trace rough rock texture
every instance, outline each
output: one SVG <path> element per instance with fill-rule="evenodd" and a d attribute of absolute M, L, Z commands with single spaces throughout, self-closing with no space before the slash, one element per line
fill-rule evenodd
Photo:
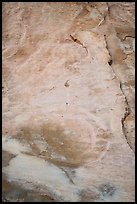
<path fill-rule="evenodd" d="M 3 4 L 3 73 L 3 145 L 3 202 L 10 202 L 14 201 L 27 202 L 37 201 L 44 202 L 62 201 L 112 202 L 134 202 L 134 170 L 134 134 L 135 127 L 134 123 L 135 109 L 134 88 L 135 56 L 135 3 L 95 3 L 47 2 L 43 3 L 29 2 L 9 2 Z"/>

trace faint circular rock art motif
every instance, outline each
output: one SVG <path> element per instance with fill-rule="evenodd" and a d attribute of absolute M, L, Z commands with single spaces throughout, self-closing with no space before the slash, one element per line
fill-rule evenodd
<path fill-rule="evenodd" d="M 99 128 L 99 126 L 96 121 L 93 122 L 92 120 L 86 119 L 84 113 L 81 117 L 77 114 L 74 115 L 70 113 L 66 117 L 62 117 L 52 116 L 48 121 L 44 123 L 36 123 L 31 120 L 30 124 L 28 120 L 28 123 L 19 129 L 21 130 L 14 137 L 23 143 L 31 147 L 31 152 L 26 154 L 29 154 L 37 156 L 53 163 L 59 166 L 78 167 L 98 160 L 104 157 L 109 147 L 109 140 L 112 136 L 109 131 L 103 130 L 103 128 Z"/>

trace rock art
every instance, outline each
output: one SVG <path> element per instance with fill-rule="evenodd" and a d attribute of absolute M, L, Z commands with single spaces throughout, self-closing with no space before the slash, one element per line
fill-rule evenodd
<path fill-rule="evenodd" d="M 3 128 L 2 135 L 2 202 L 102 202 L 134 202 L 135 198 L 135 118 L 135 3 L 128 2 L 25 2 L 2 2 L 2 9 L 2 121 Z"/>

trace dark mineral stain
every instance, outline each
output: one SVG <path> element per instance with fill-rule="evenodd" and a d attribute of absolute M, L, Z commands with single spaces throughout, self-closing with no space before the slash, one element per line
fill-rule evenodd
<path fill-rule="evenodd" d="M 2 167 L 5 167 L 9 165 L 9 161 L 17 155 L 14 155 L 8 152 L 3 150 L 2 153 Z"/>
<path fill-rule="evenodd" d="M 113 61 L 112 60 L 112 59 L 108 61 L 108 63 L 111 67 Z"/>
<path fill-rule="evenodd" d="M 99 186 L 99 190 L 105 198 L 106 195 L 107 196 L 113 196 L 115 194 L 116 188 L 113 184 L 107 183 L 106 184 L 102 184 Z"/>
<path fill-rule="evenodd" d="M 2 201 L 5 202 L 56 202 L 51 196 L 47 195 L 41 195 L 39 192 L 30 190 L 26 189 L 28 190 L 22 188 L 21 186 L 16 184 L 17 183 L 7 181 L 5 177 L 3 175 L 2 184 Z"/>
<path fill-rule="evenodd" d="M 100 194 L 99 193 L 88 188 L 89 189 L 84 189 L 82 190 L 80 196 L 81 194 L 81 202 L 96 202 L 97 200 L 98 198 L 99 200 Z"/>

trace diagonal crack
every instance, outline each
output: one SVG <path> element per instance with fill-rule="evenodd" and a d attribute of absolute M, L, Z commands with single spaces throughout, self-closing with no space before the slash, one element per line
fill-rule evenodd
<path fill-rule="evenodd" d="M 82 44 L 80 40 L 76 38 L 71 35 L 70 34 L 71 39 L 75 42 L 81 45 L 82 45 L 83 48 L 85 48 L 87 53 L 88 53 L 87 47 L 83 45 L 83 42 Z"/>
<path fill-rule="evenodd" d="M 108 2 L 106 2 L 107 7 L 107 11 L 103 14 L 97 9 L 100 14 L 104 16 L 103 17 L 99 23 L 96 27 L 96 28 L 105 23 L 106 21 L 108 16 L 110 16 L 110 8 Z"/>
<path fill-rule="evenodd" d="M 71 183 L 74 185 L 74 182 L 67 171 L 62 167 L 59 168 L 66 174 L 66 175 L 70 182 Z"/>
<path fill-rule="evenodd" d="M 106 44 L 106 48 L 108 51 L 110 58 L 108 62 L 108 63 L 110 66 L 113 72 L 119 83 L 121 91 L 124 96 L 125 100 L 125 106 L 126 104 L 125 109 L 125 111 L 123 117 L 121 119 L 122 130 L 125 137 L 127 143 L 130 148 L 133 152 L 134 154 L 134 151 L 130 143 L 129 143 L 125 129 L 125 122 L 126 118 L 130 115 L 131 112 L 128 101 L 125 95 L 122 87 L 122 83 L 118 76 L 116 74 L 112 66 L 111 66 L 113 62 L 111 54 L 109 50 L 108 44 L 107 41 L 106 35 L 104 35 L 105 42 Z"/>

